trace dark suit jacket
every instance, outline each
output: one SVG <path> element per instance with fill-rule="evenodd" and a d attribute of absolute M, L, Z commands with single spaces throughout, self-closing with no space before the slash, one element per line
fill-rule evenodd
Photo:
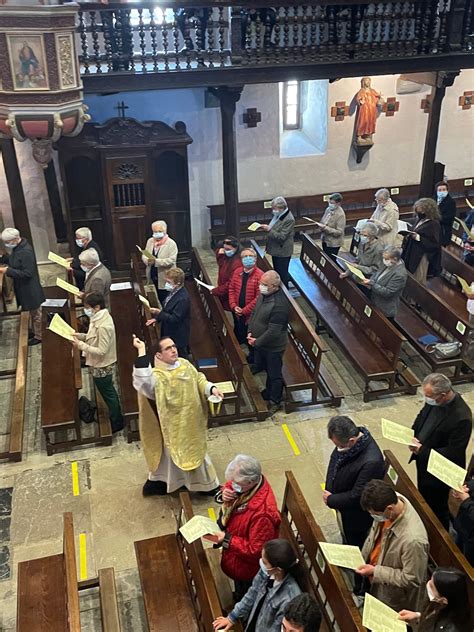
<path fill-rule="evenodd" d="M 457 392 L 454 398 L 447 406 L 437 407 L 438 418 L 434 424 L 429 426 L 429 432 L 424 428 L 428 415 L 433 408 L 430 404 L 425 404 L 416 418 L 412 427 L 417 438 L 422 430 L 426 436 L 422 441 L 422 447 L 417 455 L 412 454 L 410 461 L 416 460 L 418 476 L 418 483 L 422 482 L 424 485 L 433 486 L 444 485 L 440 481 L 427 472 L 427 467 L 431 449 L 435 449 L 441 455 L 462 467 L 465 467 L 466 459 L 466 449 L 469 443 L 472 430 L 472 411 L 462 398 Z"/>
<path fill-rule="evenodd" d="M 85 273 L 80 266 L 79 253 L 91 248 L 96 250 L 99 256 L 101 263 L 104 259 L 103 252 L 97 243 L 92 239 L 84 249 L 80 249 L 80 252 L 74 256 L 71 266 L 73 273 L 77 286 L 82 291 L 84 287 L 85 277 Z"/>
<path fill-rule="evenodd" d="M 175 343 L 178 348 L 187 347 L 189 343 L 190 329 L 190 299 L 187 289 L 183 287 L 172 296 L 155 319 L 161 323 L 161 336 L 169 336 Z"/>
<path fill-rule="evenodd" d="M 13 279 L 13 283 L 15 295 L 18 306 L 21 306 L 22 311 L 30 311 L 38 308 L 45 299 L 44 292 L 40 282 L 35 254 L 32 247 L 26 239 L 22 238 L 20 242 L 11 252 L 6 258 L 8 266 L 6 275 Z"/>
<path fill-rule="evenodd" d="M 441 216 L 440 225 L 441 223 L 441 245 L 446 246 L 450 244 L 451 240 L 453 222 L 456 216 L 456 204 L 454 199 L 448 194 L 438 205 Z"/>

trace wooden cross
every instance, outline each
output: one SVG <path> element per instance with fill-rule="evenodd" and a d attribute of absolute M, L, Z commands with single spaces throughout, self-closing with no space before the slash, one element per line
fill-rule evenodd
<path fill-rule="evenodd" d="M 243 121 L 247 126 L 249 128 L 255 128 L 260 121 L 261 123 L 261 113 L 255 108 L 248 108 L 243 115 Z"/>
<path fill-rule="evenodd" d="M 124 119 L 126 118 L 125 114 L 125 110 L 130 108 L 128 107 L 130 106 L 126 106 L 123 101 L 119 102 L 118 102 L 114 109 L 117 109 L 118 113 L 120 118 Z"/>
<path fill-rule="evenodd" d="M 384 112 L 387 117 L 392 117 L 399 109 L 399 103 L 396 99 L 396 97 L 388 97 L 382 106 L 382 112 Z"/>
<path fill-rule="evenodd" d="M 422 99 L 421 104 L 421 109 L 422 109 L 424 113 L 430 113 L 431 107 L 431 95 L 427 95 L 426 97 Z"/>
<path fill-rule="evenodd" d="M 349 115 L 349 106 L 347 106 L 345 101 L 340 101 L 335 103 L 335 106 L 331 106 L 331 116 L 337 121 L 343 121 L 345 117 Z"/>
<path fill-rule="evenodd" d="M 462 96 L 459 97 L 459 104 L 462 108 L 464 110 L 469 110 L 473 104 L 474 102 L 474 91 L 465 91 Z"/>

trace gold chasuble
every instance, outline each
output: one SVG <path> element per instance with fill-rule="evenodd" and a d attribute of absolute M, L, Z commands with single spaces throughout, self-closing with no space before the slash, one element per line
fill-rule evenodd
<path fill-rule="evenodd" d="M 179 358 L 179 367 L 171 368 L 163 363 L 152 370 L 155 380 L 155 391 L 156 405 L 159 416 L 158 421 L 150 400 L 138 392 L 139 410 L 139 430 L 145 457 L 150 471 L 156 470 L 160 461 L 164 445 L 167 449 L 174 464 L 183 471 L 194 470 L 202 465 L 207 450 L 207 432 L 208 410 L 205 389 L 208 382 L 207 378 L 194 367 L 190 362 L 183 358 Z"/>

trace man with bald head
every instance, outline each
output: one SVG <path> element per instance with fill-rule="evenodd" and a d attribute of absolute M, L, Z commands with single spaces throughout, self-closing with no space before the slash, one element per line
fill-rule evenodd
<path fill-rule="evenodd" d="M 263 370 L 267 372 L 266 386 L 262 393 L 263 398 L 269 402 L 269 409 L 272 414 L 280 408 L 283 389 L 282 366 L 282 358 L 288 339 L 287 331 L 289 315 L 289 309 L 288 302 L 281 288 L 281 279 L 278 273 L 272 270 L 262 274 L 259 285 L 260 294 L 249 321 L 247 338 L 248 344 L 254 348 L 255 363 L 252 369 L 253 374 Z"/>

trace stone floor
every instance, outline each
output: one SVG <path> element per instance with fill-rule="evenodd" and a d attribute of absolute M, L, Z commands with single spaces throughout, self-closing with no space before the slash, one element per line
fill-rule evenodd
<path fill-rule="evenodd" d="M 85 534 L 86 550 L 85 561 L 78 565 L 81 578 L 93 577 L 101 567 L 115 567 L 123 630 L 127 632 L 141 632 L 146 626 L 133 545 L 134 541 L 175 531 L 176 496 L 144 499 L 140 492 L 147 473 L 140 443 L 127 444 L 123 436 L 115 437 L 111 447 L 88 448 L 47 457 L 39 425 L 41 372 L 40 367 L 41 350 L 39 346 L 29 349 L 27 384 L 27 406 L 24 459 L 19 463 L 2 463 L 0 467 L 0 632 L 13 632 L 15 628 L 16 596 L 16 569 L 19 561 L 61 552 L 62 546 L 62 513 L 71 510 L 74 516 L 77 549 L 80 534 Z M 403 464 L 407 464 L 407 449 L 382 438 L 379 424 L 382 416 L 409 426 L 423 402 L 421 395 L 388 397 L 375 402 L 362 403 L 362 383 L 332 340 L 327 339 L 330 349 L 324 359 L 346 395 L 339 409 L 313 407 L 289 414 L 279 413 L 264 422 L 238 424 L 209 431 L 209 453 L 222 480 L 226 464 L 238 453 L 249 452 L 260 460 L 280 503 L 282 499 L 286 469 L 294 472 L 316 519 L 329 539 L 337 542 L 338 534 L 333 513 L 321 501 L 321 491 L 329 456 L 333 446 L 326 436 L 326 423 L 333 414 L 346 414 L 368 427 L 383 449 L 391 449 Z M 12 316 L 1 320 L 0 369 L 14 367 L 18 317 Z M 97 591 L 91 590 L 81 595 L 82 631 L 93 632 L 101 630 Z M 0 452 L 8 438 L 8 421 L 13 380 L 3 378 L 0 382 Z M 420 377 L 427 373 L 426 367 L 416 362 L 414 352 L 408 347 L 404 352 Z M 197 497 L 192 499 L 196 512 L 206 515 L 212 503 Z M 55 266 L 44 266 L 41 271 L 43 282 L 48 285 L 56 275 Z M 71 465 L 75 461 L 78 467 L 79 495 L 73 495 Z M 282 429 L 283 422 L 287 424 L 300 453 L 295 454 Z M 470 384 L 457 388 L 474 407 L 474 392 Z M 212 253 L 203 252 L 204 261 L 215 271 Z M 414 466 L 407 466 L 407 471 L 414 477 Z M 300 302 L 311 318 L 309 307 Z"/>

